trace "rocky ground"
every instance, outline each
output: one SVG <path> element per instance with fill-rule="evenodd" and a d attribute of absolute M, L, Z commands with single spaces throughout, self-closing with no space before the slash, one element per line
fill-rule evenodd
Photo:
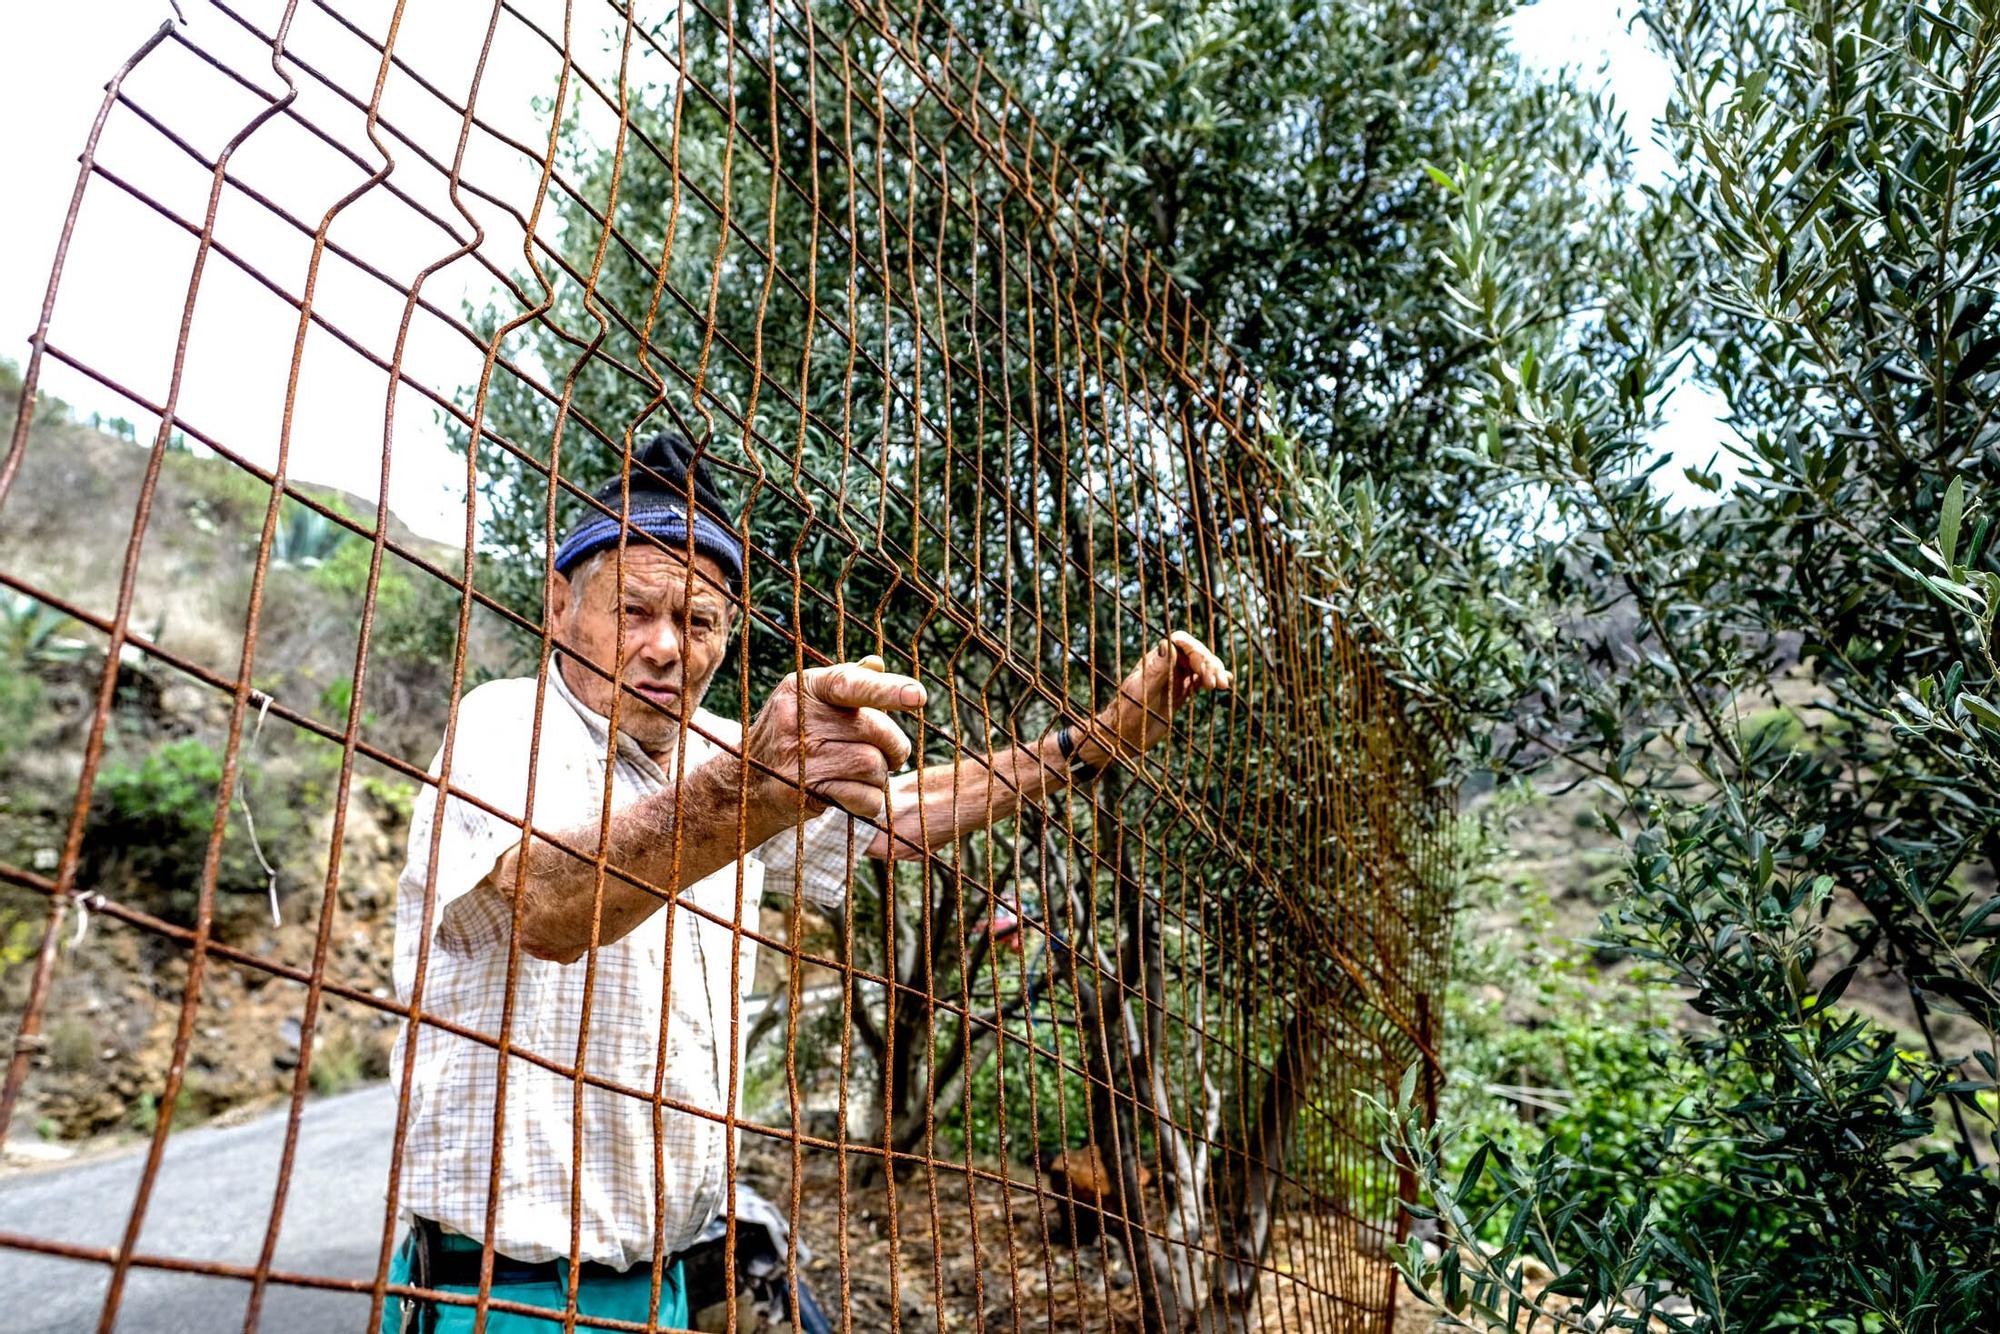
<path fill-rule="evenodd" d="M 745 1137 L 743 1177 L 785 1211 L 793 1207 L 792 1183 L 796 1178 L 799 1233 L 814 1253 L 805 1273 L 823 1308 L 836 1314 L 844 1291 L 855 1330 L 887 1330 L 893 1325 L 915 1332 L 1137 1330 L 1138 1294 L 1121 1246 L 1069 1244 L 1054 1200 L 1036 1198 L 1033 1169 L 1016 1164 L 1010 1174 L 1014 1187 L 953 1171 L 917 1172 L 898 1186 L 893 1242 L 889 1219 L 890 1196 L 860 1155 L 850 1157 L 844 1169 L 836 1153 L 806 1152 L 795 1178 L 789 1146 L 756 1136 Z M 1369 1255 L 1338 1220 L 1293 1216 L 1276 1231 L 1254 1329 L 1370 1332 L 1380 1327 L 1365 1312 L 1385 1301 L 1393 1274 L 1380 1254 Z M 1405 1294 L 1395 1334 L 1431 1329 L 1430 1321 Z M 980 1168 L 999 1174 L 1001 1163 L 980 1161 Z"/>
<path fill-rule="evenodd" d="M 71 921 L 71 935 L 48 998 L 44 1056 L 33 1071 L 16 1129 L 44 1140 L 68 1141 L 149 1131 L 167 1071 L 189 970 L 186 948 L 87 907 Z M 213 957 L 205 972 L 177 1123 L 191 1124 L 289 1092 L 299 1063 L 304 988 L 263 969 Z M 336 998 L 326 1001 L 317 1028 L 311 1088 L 331 1093 L 386 1075 L 396 1020 L 383 1012 Z M 380 875 L 357 876 L 336 895 L 326 975 L 377 997 L 390 997 L 389 957 L 380 947 L 389 928 Z M 243 912 L 224 934 L 225 943 L 291 969 L 310 969 L 320 906 L 313 894 L 300 892 L 284 901 L 289 920 L 279 929 L 261 914 Z M 350 822 L 352 867 L 363 861 L 400 859 L 389 832 L 375 817 Z M 20 912 L 36 907 L 15 896 Z"/>

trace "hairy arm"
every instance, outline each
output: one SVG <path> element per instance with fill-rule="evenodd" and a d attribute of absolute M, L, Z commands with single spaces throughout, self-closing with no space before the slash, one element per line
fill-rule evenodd
<path fill-rule="evenodd" d="M 606 864 L 654 888 L 647 890 L 608 873 L 602 878 L 602 905 L 597 907 L 596 944 L 605 946 L 626 936 L 662 907 L 670 896 L 725 867 L 790 823 L 778 802 L 751 802 L 744 806 L 747 827 L 738 841 L 742 761 L 724 753 L 690 771 L 687 778 L 614 813 L 609 822 Z M 487 883 L 510 899 L 518 885 L 521 893 L 520 936 L 522 948 L 533 957 L 569 964 L 584 955 L 592 945 L 592 916 L 600 882 L 595 864 L 539 837 L 530 837 L 523 848 L 510 849 L 497 864 Z M 595 824 L 559 834 L 561 842 L 575 848 L 596 847 L 600 830 Z"/>
<path fill-rule="evenodd" d="M 909 742 L 884 711 L 921 709 L 925 694 L 918 681 L 882 671 L 878 658 L 798 672 L 782 681 L 743 736 L 741 754 L 718 754 L 688 773 L 686 779 L 611 814 L 606 862 L 653 889 L 598 874 L 595 864 L 536 836 L 505 853 L 486 882 L 510 901 L 519 887 L 522 948 L 536 958 L 568 963 L 629 934 L 670 898 L 831 804 L 868 817 L 880 816 L 888 773 L 908 758 Z M 579 849 L 597 847 L 599 829 L 589 826 L 561 838 Z"/>
<path fill-rule="evenodd" d="M 895 776 L 889 783 L 890 827 L 877 833 L 866 852 L 875 859 L 913 859 L 1015 814 L 1025 804 L 1035 803 L 1071 782 L 1075 767 L 1086 762 L 1083 754 L 1064 760 L 1054 735 L 985 756 L 967 756 L 955 763 L 933 765 Z"/>
<path fill-rule="evenodd" d="M 1115 699 L 1076 732 L 1075 752 L 1065 760 L 1056 735 L 981 757 L 971 757 L 898 775 L 889 782 L 890 826 L 875 837 L 866 852 L 877 859 L 913 859 L 1008 817 L 1070 783 L 1079 767 L 1091 771 L 1146 750 L 1165 738 L 1172 715 L 1200 689 L 1228 690 L 1234 679 L 1210 650 L 1187 632 L 1175 632 L 1153 649 L 1124 680 Z"/>

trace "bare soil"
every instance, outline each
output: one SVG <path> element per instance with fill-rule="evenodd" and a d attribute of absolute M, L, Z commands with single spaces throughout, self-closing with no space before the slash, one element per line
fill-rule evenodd
<path fill-rule="evenodd" d="M 1070 1245 L 1059 1218 L 1064 1201 L 1037 1192 L 1037 1174 L 1028 1166 L 975 1159 L 980 1176 L 946 1168 L 927 1173 L 921 1166 L 897 1186 L 892 1224 L 889 1193 L 866 1154 L 802 1149 L 795 1172 L 791 1146 L 764 1135 L 746 1135 L 738 1162 L 742 1178 L 798 1220 L 796 1232 L 813 1254 L 804 1271 L 815 1296 L 839 1328 L 843 1301 L 854 1331 L 902 1329 L 917 1334 L 1036 1331 L 1134 1331 L 1140 1328 L 1138 1291 L 1120 1244 Z M 1282 1221 L 1275 1234 L 1252 1329 L 1379 1334 L 1394 1274 L 1386 1259 L 1359 1246 L 1352 1224 L 1337 1219 L 1293 1216 Z M 1413 1334 L 1433 1327 L 1414 1299 L 1402 1294 L 1394 1334 Z"/>

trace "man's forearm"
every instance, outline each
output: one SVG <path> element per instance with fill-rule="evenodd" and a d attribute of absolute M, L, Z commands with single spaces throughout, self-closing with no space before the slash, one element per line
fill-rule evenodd
<path fill-rule="evenodd" d="M 691 771 L 686 779 L 612 814 L 595 941 L 602 946 L 623 938 L 664 905 L 667 897 L 720 870 L 780 831 L 785 823 L 782 803 L 743 802 L 739 759 L 723 754 Z M 592 946 L 592 916 L 600 882 L 596 865 L 539 836 L 529 840 L 524 866 L 518 848 L 502 858 L 489 881 L 505 895 L 521 892 L 521 948 L 535 957 L 569 964 Z M 588 826 L 560 836 L 567 847 L 590 848 L 598 844 L 599 826 Z M 739 810 L 748 810 L 750 817 L 739 841 Z M 625 880 L 625 875 L 654 888 L 647 890 Z"/>
<path fill-rule="evenodd" d="M 1015 814 L 1025 804 L 1036 802 L 1071 782 L 1072 763 L 1064 758 L 1053 735 L 1024 746 L 1013 747 L 984 757 L 966 757 L 955 763 L 930 766 L 898 776 L 890 785 L 892 830 L 877 835 L 867 854 L 878 859 L 913 859 Z"/>
<path fill-rule="evenodd" d="M 1079 770 L 1096 771 L 1113 762 L 1137 756 L 1167 738 L 1173 715 L 1200 689 L 1231 689 L 1234 677 L 1214 654 L 1186 631 L 1174 631 L 1143 657 L 1122 680 L 1115 699 L 1076 728 L 1070 754 L 1065 756 L 1054 735 L 986 757 L 930 767 L 894 778 L 889 792 L 893 828 L 872 841 L 867 853 L 876 858 L 913 859 L 1016 813 L 1023 804 L 1039 801 L 1049 792 L 1067 785 Z"/>

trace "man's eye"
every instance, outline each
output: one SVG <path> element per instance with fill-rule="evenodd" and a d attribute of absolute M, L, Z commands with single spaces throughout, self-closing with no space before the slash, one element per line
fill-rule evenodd
<path fill-rule="evenodd" d="M 628 618 L 635 617 L 642 617 L 647 614 L 646 609 L 642 604 L 627 603 L 624 608 L 624 613 Z"/>

